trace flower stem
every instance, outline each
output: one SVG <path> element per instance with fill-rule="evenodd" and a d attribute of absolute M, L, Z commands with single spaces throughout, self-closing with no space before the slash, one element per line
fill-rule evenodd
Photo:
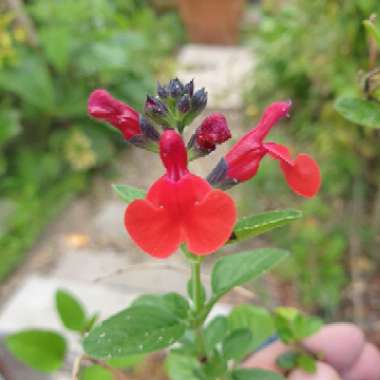
<path fill-rule="evenodd" d="M 205 340 L 204 336 L 202 323 L 197 322 L 200 320 L 196 317 L 202 314 L 204 305 L 202 284 L 201 279 L 201 264 L 204 258 L 197 256 L 192 256 L 190 261 L 191 263 L 191 267 L 192 273 L 191 282 L 192 292 L 193 310 L 195 317 L 193 327 L 194 333 L 196 337 L 196 342 L 199 359 L 202 361 L 206 360 L 206 349 Z"/>
<path fill-rule="evenodd" d="M 202 299 L 202 292 L 201 275 L 200 277 L 201 271 L 201 261 L 194 261 L 191 263 L 192 273 L 192 298 L 194 306 L 194 310 L 196 314 L 200 313 L 202 309 L 203 304 Z"/>

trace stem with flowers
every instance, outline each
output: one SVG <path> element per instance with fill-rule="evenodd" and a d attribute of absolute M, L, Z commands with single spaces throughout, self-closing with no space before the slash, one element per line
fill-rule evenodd
<path fill-rule="evenodd" d="M 211 295 L 207 298 L 201 279 L 201 265 L 205 256 L 213 254 L 228 244 L 232 244 L 283 225 L 301 216 L 294 210 L 274 211 L 238 220 L 235 202 L 225 190 L 254 177 L 264 156 L 268 156 L 278 161 L 287 183 L 294 192 L 305 197 L 313 197 L 320 188 L 320 174 L 318 164 L 308 154 L 298 154 L 294 160 L 285 146 L 265 140 L 272 127 L 289 113 L 292 103 L 288 101 L 274 103 L 266 109 L 258 125 L 241 138 L 205 179 L 191 173 L 188 162 L 206 156 L 232 137 L 226 118 L 217 112 L 205 118 L 186 144 L 182 133 L 205 108 L 207 103 L 207 93 L 204 88 L 195 92 L 193 80 L 186 84 L 175 78 L 166 85 L 158 85 L 156 96 L 147 96 L 143 115 L 112 97 L 106 90 L 95 90 L 90 96 L 88 109 L 91 116 L 109 123 L 120 130 L 126 140 L 137 147 L 158 153 L 166 171 L 146 192 L 127 185 L 117 185 L 117 191 L 128 204 L 124 220 L 126 229 L 134 243 L 143 251 L 157 259 L 165 259 L 181 248 L 192 269 L 188 289 L 191 304 L 183 297 L 175 293 L 159 296 L 141 296 L 128 308 L 96 327 L 84 340 L 84 350 L 95 357 L 116 356 L 153 351 L 169 347 L 175 342 L 180 344 L 168 356 L 168 372 L 173 380 L 187 378 L 205 380 L 225 378 L 236 380 L 253 379 L 263 375 L 262 371 L 236 369 L 246 355 L 257 347 L 260 339 L 244 320 L 253 318 L 258 309 L 250 307 L 247 315 L 238 322 L 234 310 L 231 317 L 218 317 L 208 322 L 209 313 L 220 298 L 234 288 L 261 275 L 288 255 L 285 251 L 277 249 L 264 249 L 239 253 L 221 258 L 216 262 L 211 275 Z M 284 326 L 305 319 L 288 311 L 279 319 Z M 182 373 L 184 362 L 188 372 Z M 264 336 L 274 333 L 271 328 Z M 265 311 L 268 320 L 273 317 Z"/>
<path fill-rule="evenodd" d="M 193 80 L 184 85 L 177 77 L 164 86 L 158 85 L 156 96 L 148 96 L 142 114 L 112 96 L 106 90 L 97 89 L 89 96 L 88 111 L 93 118 L 108 123 L 120 131 L 124 139 L 134 146 L 149 151 L 153 160 L 158 152 L 165 172 L 146 190 L 126 185 L 115 185 L 114 189 L 127 205 L 124 218 L 124 225 L 130 237 L 140 250 L 156 259 L 167 259 L 181 248 L 191 268 L 191 276 L 188 286 L 188 297 L 174 292 L 161 295 L 151 294 L 141 295 L 126 308 L 95 326 L 95 318 L 86 319 L 83 312 L 67 312 L 76 303 L 66 295 L 61 297 L 59 312 L 65 326 L 80 333 L 86 356 L 106 369 L 112 367 L 112 360 L 123 360 L 137 354 L 145 354 L 167 349 L 167 370 L 171 380 L 234 380 L 283 379 L 280 375 L 259 369 L 244 369 L 240 367 L 246 356 L 258 349 L 275 334 L 284 342 L 294 346 L 304 338 L 319 329 L 320 322 L 291 308 L 281 308 L 271 311 L 252 305 L 238 305 L 226 316 L 222 314 L 210 319 L 210 312 L 225 294 L 261 276 L 288 256 L 288 252 L 277 248 L 263 248 L 230 254 L 217 259 L 212 269 L 208 292 L 201 280 L 201 266 L 206 255 L 215 255 L 226 245 L 231 245 L 256 236 L 299 219 L 302 215 L 299 211 L 290 209 L 269 211 L 239 219 L 235 202 L 226 190 L 256 176 L 262 159 L 267 156 L 277 161 L 287 183 L 295 193 L 307 198 L 315 196 L 319 190 L 321 179 L 318 164 L 308 154 L 299 154 L 293 159 L 286 146 L 265 140 L 273 126 L 290 113 L 291 101 L 277 102 L 269 106 L 256 126 L 239 139 L 205 179 L 196 175 L 189 170 L 189 161 L 205 157 L 230 138 L 231 134 L 226 117 L 216 112 L 205 118 L 195 130 L 188 142 L 184 141 L 183 132 L 205 108 L 207 103 L 207 92 L 203 89 L 195 91 Z M 296 351 L 291 357 L 279 362 L 279 366 L 301 367 L 312 372 L 314 359 L 305 352 Z M 74 314 L 82 318 L 74 323 L 70 320 Z"/>

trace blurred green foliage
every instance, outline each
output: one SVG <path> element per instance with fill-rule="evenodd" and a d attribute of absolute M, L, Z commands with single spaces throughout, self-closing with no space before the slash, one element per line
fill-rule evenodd
<path fill-rule="evenodd" d="M 379 219 L 376 213 L 376 205 L 379 201 L 380 154 L 379 132 L 374 129 L 361 127 L 341 117 L 334 108 L 335 100 L 342 96 L 361 97 L 360 83 L 370 69 L 371 53 L 363 21 L 373 13 L 380 13 L 380 3 L 376 0 L 322 0 L 318 1 L 300 0 L 265 0 L 263 4 L 263 9 L 259 26 L 251 38 L 258 60 L 252 87 L 247 95 L 247 112 L 254 117 L 270 102 L 281 99 L 292 99 L 294 106 L 289 124 L 272 132 L 279 140 L 297 142 L 297 146 L 291 147 L 294 153 L 304 151 L 312 153 L 321 165 L 323 184 L 320 195 L 310 202 L 292 200 L 281 192 L 287 193 L 274 163 L 264 163 L 268 169 L 264 175 L 275 179 L 265 185 L 261 174 L 253 182 L 255 199 L 262 198 L 265 205 L 270 208 L 269 198 L 274 197 L 288 207 L 293 201 L 296 208 L 304 208 L 305 222 L 302 227 L 298 226 L 286 238 L 289 249 L 294 253 L 293 261 L 284 277 L 296 280 L 296 287 L 302 303 L 331 315 L 342 300 L 342 290 L 347 280 L 347 274 L 344 270 L 345 254 L 350 250 L 351 239 L 358 237 L 361 252 L 371 255 L 371 243 L 379 226 L 374 223 Z"/>
<path fill-rule="evenodd" d="M 35 29 L 37 46 L 28 43 L 27 28 L 14 21 L 17 15 L 10 10 L 0 16 L 0 279 L 6 275 L 20 260 L 26 248 L 30 247 L 41 229 L 57 211 L 61 209 L 70 197 L 85 186 L 87 177 L 94 169 L 104 166 L 114 154 L 118 147 L 125 146 L 120 136 L 89 119 L 86 110 L 87 97 L 94 88 L 103 87 L 133 106 L 141 102 L 154 83 L 154 77 L 163 72 L 168 55 L 184 37 L 177 15 L 168 13 L 158 16 L 147 2 L 135 0 L 35 0 L 25 2 L 25 11 Z"/>

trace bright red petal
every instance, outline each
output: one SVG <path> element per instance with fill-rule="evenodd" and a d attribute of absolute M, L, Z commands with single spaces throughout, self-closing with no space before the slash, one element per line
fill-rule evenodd
<path fill-rule="evenodd" d="M 266 143 L 264 145 L 271 157 L 280 161 L 280 166 L 284 174 L 286 180 L 290 188 L 297 194 L 306 197 L 312 197 L 318 193 L 321 183 L 321 178 L 319 166 L 313 158 L 306 154 L 299 154 L 294 161 L 291 158 L 288 148 L 280 144 L 272 143 Z"/>
<path fill-rule="evenodd" d="M 321 176 L 319 167 L 317 163 L 313 158 L 306 154 L 299 154 L 294 161 L 292 166 L 284 162 L 281 162 L 281 169 L 282 169 L 286 180 L 291 189 L 296 193 L 302 196 L 307 197 L 311 197 L 315 196 L 318 192 L 321 184 Z"/>
<path fill-rule="evenodd" d="M 220 190 L 213 190 L 207 194 L 205 198 L 194 206 L 189 212 L 184 223 L 184 233 L 186 242 L 190 251 L 197 255 L 207 255 L 212 253 L 221 248 L 231 235 L 237 217 L 235 205 L 233 199 L 227 194 Z"/>
<path fill-rule="evenodd" d="M 293 165 L 293 164 L 289 150 L 286 146 L 279 144 L 271 142 L 266 143 L 262 145 L 267 151 L 270 156 L 274 159 L 277 159 L 285 162 L 289 164 L 289 165 Z"/>
<path fill-rule="evenodd" d="M 181 232 L 180 227 L 176 221 L 172 219 L 170 215 L 166 209 L 162 207 L 157 207 L 148 201 L 144 200 L 134 200 L 127 208 L 125 214 L 125 226 L 133 241 L 143 250 L 152 256 L 159 258 L 165 258 L 171 255 L 179 247 L 181 240 Z"/>

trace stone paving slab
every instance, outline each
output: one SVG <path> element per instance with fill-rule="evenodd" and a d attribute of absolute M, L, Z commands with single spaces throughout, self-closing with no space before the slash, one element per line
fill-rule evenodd
<path fill-rule="evenodd" d="M 181 255 L 175 255 L 166 261 L 156 260 L 141 252 L 141 262 L 135 264 L 127 262 L 128 253 L 123 254 L 110 252 L 97 252 L 93 250 L 80 250 L 68 252 L 61 256 L 60 260 L 56 263 L 55 269 L 49 274 L 55 278 L 62 278 L 74 281 L 79 281 L 100 286 L 106 286 L 123 291 L 140 293 L 145 292 L 157 293 L 175 291 L 185 295 L 186 278 L 190 277 L 189 268 L 184 265 Z"/>
<path fill-rule="evenodd" d="M 212 109 L 230 109 L 234 110 L 241 109 L 243 104 L 242 97 L 247 76 L 253 72 L 255 62 L 253 53 L 247 47 L 235 46 L 228 47 L 224 46 L 189 44 L 182 48 L 178 56 L 178 66 L 177 75 L 181 80 L 188 81 L 195 78 L 197 87 L 201 86 L 206 88 L 209 94 L 209 98 L 208 107 Z"/>

